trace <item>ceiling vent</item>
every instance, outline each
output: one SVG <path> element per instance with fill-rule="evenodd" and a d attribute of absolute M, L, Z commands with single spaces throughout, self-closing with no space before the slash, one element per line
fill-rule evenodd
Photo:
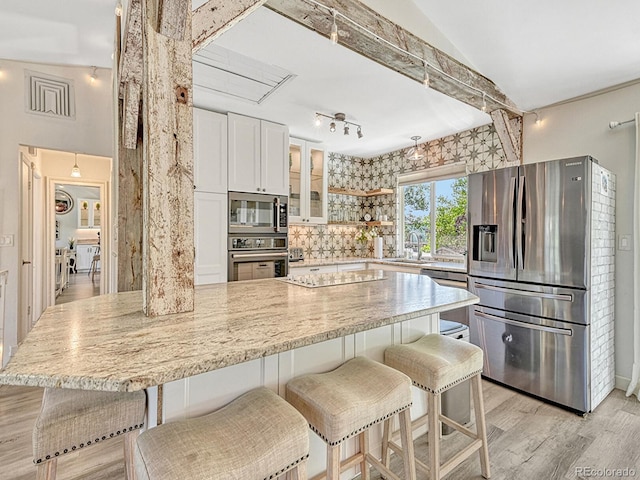
<path fill-rule="evenodd" d="M 27 112 L 52 117 L 71 119 L 75 119 L 75 106 L 73 80 L 67 79 L 33 71 L 25 70 L 25 100 Z"/>
<path fill-rule="evenodd" d="M 193 71 L 194 85 L 201 88 L 256 104 L 262 104 L 271 94 L 297 76 L 278 66 L 270 65 L 217 45 L 211 44 L 193 56 Z"/>

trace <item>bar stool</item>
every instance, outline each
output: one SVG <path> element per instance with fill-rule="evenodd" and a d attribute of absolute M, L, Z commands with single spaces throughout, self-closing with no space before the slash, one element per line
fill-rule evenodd
<path fill-rule="evenodd" d="M 305 419 L 287 402 L 269 389 L 261 387 L 239 397 L 224 407 L 212 413 L 199 417 L 167 423 L 144 432 L 137 440 L 135 451 L 135 468 L 139 480 L 188 480 L 232 479 L 253 480 L 274 479 L 285 472 L 289 480 L 306 480 L 306 462 L 309 452 L 309 436 Z"/>
<path fill-rule="evenodd" d="M 406 374 L 412 379 L 414 385 L 426 392 L 427 398 L 427 414 L 413 422 L 412 428 L 415 428 L 428 422 L 429 466 L 416 459 L 416 466 L 428 473 L 431 480 L 439 480 L 478 450 L 483 478 L 489 478 L 490 472 L 485 419 L 481 382 L 481 373 L 483 365 L 483 353 L 480 348 L 472 344 L 437 334 L 429 334 L 412 343 L 392 346 L 385 349 L 385 364 Z M 441 394 L 468 379 L 471 380 L 476 424 L 476 433 L 443 415 L 441 411 Z M 474 441 L 444 464 L 440 465 L 440 441 L 441 421 L 470 437 Z M 383 442 L 383 461 L 389 465 L 390 450 L 401 452 L 402 448 L 393 442 L 390 425 L 387 420 Z"/>
<path fill-rule="evenodd" d="M 407 376 L 382 364 L 363 357 L 357 357 L 346 362 L 336 369 L 328 373 L 303 375 L 288 382 L 286 389 L 286 398 L 308 421 L 311 429 L 319 435 L 327 445 L 327 471 L 313 479 L 339 480 L 341 472 L 360 464 L 362 480 L 370 480 L 368 463 L 378 469 L 386 478 L 399 479 L 388 467 L 369 453 L 368 432 L 370 427 L 398 414 L 400 421 L 404 451 L 404 469 L 406 479 L 415 480 L 415 467 L 413 455 L 413 442 L 411 436 L 409 408 L 412 403 L 410 386 L 411 382 Z M 359 451 L 349 458 L 341 462 L 340 457 L 341 445 L 347 438 L 359 435 Z"/>
<path fill-rule="evenodd" d="M 60 456 L 120 435 L 124 435 L 125 472 L 129 480 L 134 480 L 135 476 L 131 460 L 136 437 L 144 423 L 146 396 L 144 391 L 130 392 L 108 392 L 47 388 L 44 392 L 42 406 L 33 430 L 33 446 L 34 462 L 38 468 L 37 480 L 54 480 L 56 476 L 57 461 Z"/>

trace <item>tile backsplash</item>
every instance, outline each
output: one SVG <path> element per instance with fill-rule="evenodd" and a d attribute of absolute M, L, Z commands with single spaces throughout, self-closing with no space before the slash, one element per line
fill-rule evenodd
<path fill-rule="evenodd" d="M 328 153 L 328 187 L 362 190 L 385 188 L 392 189 L 394 193 L 372 197 L 360 197 L 338 194 L 328 194 L 328 214 L 330 222 L 343 222 L 362 219 L 367 213 L 377 220 L 385 216 L 389 221 L 393 221 L 393 226 L 377 227 L 378 233 L 383 237 L 384 258 L 398 257 L 397 242 L 398 235 L 396 217 L 397 178 L 399 174 L 418 172 L 440 166 L 463 163 L 467 172 L 485 171 L 509 166 L 493 125 L 491 124 L 418 145 L 423 158 L 419 160 L 406 159 L 408 148 L 371 158 L 361 158 L 333 153 Z M 362 226 L 330 224 L 326 225 L 291 225 L 289 231 L 289 247 L 302 247 L 306 259 L 316 259 L 373 256 L 373 241 L 362 243 L 356 240 Z"/>

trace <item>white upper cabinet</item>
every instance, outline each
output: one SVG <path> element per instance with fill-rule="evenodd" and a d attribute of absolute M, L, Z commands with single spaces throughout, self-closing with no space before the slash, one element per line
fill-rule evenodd
<path fill-rule="evenodd" d="M 194 159 L 194 184 L 195 190 L 200 192 L 221 193 L 226 194 L 228 189 L 227 160 L 227 115 L 221 114 L 201 109 L 193 108 L 193 117 Z"/>
<path fill-rule="evenodd" d="M 327 208 L 328 178 L 326 153 L 323 145 L 316 143 L 291 138 L 289 150 L 289 218 L 291 223 L 318 224 L 327 224 Z"/>
<path fill-rule="evenodd" d="M 78 199 L 78 228 L 101 228 L 101 215 L 102 217 L 101 201 L 93 199 Z"/>
<path fill-rule="evenodd" d="M 289 142 L 288 127 L 278 124 L 235 114 L 228 113 L 228 189 L 232 191 L 264 193 L 279 195 L 288 195 L 288 177 L 287 158 Z"/>

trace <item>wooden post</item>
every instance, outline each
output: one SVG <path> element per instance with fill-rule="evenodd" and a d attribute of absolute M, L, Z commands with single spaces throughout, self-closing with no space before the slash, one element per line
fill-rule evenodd
<path fill-rule="evenodd" d="M 503 110 L 499 109 L 491 112 L 490 114 L 493 120 L 497 135 L 500 140 L 505 153 L 505 157 L 508 162 L 513 162 L 522 163 L 522 117 L 517 117 L 509 121 L 508 113 Z"/>
<path fill-rule="evenodd" d="M 194 299 L 193 158 L 192 91 L 192 38 L 190 21 L 182 22 L 172 17 L 171 11 L 178 15 L 191 15 L 191 2 L 186 0 L 163 0 L 163 15 L 159 15 L 158 0 L 143 0 L 143 129 L 144 133 L 143 198 L 143 306 L 146 315 L 155 316 L 193 310 Z M 182 33 L 175 28 L 165 29 L 161 24 L 167 22 L 182 26 Z M 157 31 L 170 30 L 173 38 L 166 37 Z"/>

